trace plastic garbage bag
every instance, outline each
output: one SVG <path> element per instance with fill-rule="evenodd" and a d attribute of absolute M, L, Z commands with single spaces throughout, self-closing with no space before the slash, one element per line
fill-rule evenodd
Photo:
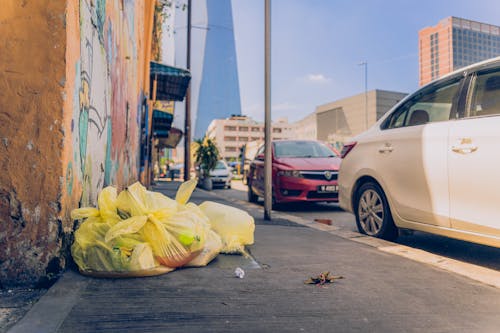
<path fill-rule="evenodd" d="M 158 192 L 149 191 L 138 182 L 129 186 L 118 194 L 115 187 L 107 187 L 100 192 L 98 198 L 98 208 L 89 207 L 76 209 L 71 212 L 72 219 L 84 219 L 75 233 L 75 240 L 71 249 L 73 257 L 83 274 L 101 277 L 119 277 L 146 276 L 162 274 L 182 266 L 205 266 L 221 252 L 230 253 L 244 253 L 244 246 L 253 243 L 254 223 L 253 218 L 242 210 L 213 202 L 205 202 L 200 206 L 187 202 L 196 186 L 196 178 L 181 185 L 174 200 L 169 198 Z"/>
<path fill-rule="evenodd" d="M 194 178 L 182 183 L 177 192 L 175 200 L 180 204 L 183 205 L 187 204 L 197 184 L 197 179 Z"/>
<path fill-rule="evenodd" d="M 210 201 L 204 201 L 199 207 L 204 214 L 208 217 L 211 228 L 222 238 L 223 246 L 221 253 L 238 253 L 245 254 L 244 247 L 246 245 L 254 244 L 254 235 L 255 225 L 253 217 L 243 210 L 233 207 Z"/>
<path fill-rule="evenodd" d="M 223 246 L 222 241 L 219 235 L 212 230 L 208 230 L 205 245 L 202 251 L 195 258 L 185 265 L 187 267 L 200 267 L 205 266 L 213 260 L 220 252 Z"/>

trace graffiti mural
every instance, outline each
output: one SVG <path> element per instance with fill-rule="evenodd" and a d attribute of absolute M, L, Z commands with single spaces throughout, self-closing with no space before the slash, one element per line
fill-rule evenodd
<path fill-rule="evenodd" d="M 81 38 L 80 61 L 80 85 L 78 93 L 79 104 L 78 115 L 76 119 L 77 125 L 74 131 L 76 141 L 74 147 L 78 151 L 75 170 L 78 174 L 82 185 L 82 193 L 80 204 L 86 206 L 96 202 L 98 191 L 103 187 L 105 174 L 106 156 L 110 127 L 110 108 L 109 104 L 110 84 L 108 72 L 108 64 L 105 50 L 102 43 L 101 33 L 102 25 L 102 7 L 95 7 L 92 1 L 81 0 L 80 5 Z"/>
<path fill-rule="evenodd" d="M 73 149 L 71 155 L 72 159 L 66 165 L 66 191 L 83 207 L 96 202 L 99 191 L 106 185 L 125 186 L 138 179 L 140 146 L 140 112 L 145 95 L 142 86 L 143 73 L 138 65 L 139 55 L 143 54 L 138 38 L 143 37 L 138 33 L 143 25 L 143 17 L 137 14 L 144 12 L 144 4 L 131 0 L 110 1 L 102 0 L 79 0 L 79 45 L 78 60 L 75 66 L 75 86 L 73 91 L 73 113 L 71 127 Z"/>

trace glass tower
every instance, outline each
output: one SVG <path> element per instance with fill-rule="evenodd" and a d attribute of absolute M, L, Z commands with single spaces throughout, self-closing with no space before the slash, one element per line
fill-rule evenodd
<path fill-rule="evenodd" d="M 232 15 L 231 0 L 206 0 L 207 20 L 205 47 L 203 60 L 202 73 L 198 99 L 196 116 L 194 120 L 194 130 L 193 138 L 202 138 L 207 130 L 210 123 L 213 119 L 225 119 L 232 115 L 241 115 L 241 108 L 235 42 Z"/>

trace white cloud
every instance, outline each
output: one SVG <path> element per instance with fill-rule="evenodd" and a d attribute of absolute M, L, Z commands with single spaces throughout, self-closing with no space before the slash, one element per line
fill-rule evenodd
<path fill-rule="evenodd" d="M 307 82 L 316 83 L 328 83 L 332 81 L 331 79 L 322 74 L 308 74 L 305 79 Z"/>

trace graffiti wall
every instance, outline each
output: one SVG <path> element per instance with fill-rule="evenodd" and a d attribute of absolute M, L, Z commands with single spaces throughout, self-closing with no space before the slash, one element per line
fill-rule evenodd
<path fill-rule="evenodd" d="M 145 101 L 148 82 L 153 4 L 154 0 L 101 0 L 55 1 L 47 0 L 29 1 L 5 0 L 0 11 L 0 21 L 5 29 L 0 37 L 0 161 L 2 169 L 0 176 L 0 287 L 19 285 L 43 286 L 67 265 L 75 224 L 70 218 L 70 210 L 83 206 L 96 205 L 97 195 L 104 186 L 115 185 L 120 189 L 139 179 L 141 114 Z"/>
<path fill-rule="evenodd" d="M 66 153 L 65 188 L 68 200 L 67 210 L 77 205 L 88 206 L 96 203 L 98 193 L 104 186 L 111 185 L 123 187 L 138 179 L 140 113 L 145 94 L 143 90 L 144 68 L 144 18 L 145 4 L 139 1 L 127 0 L 80 0 L 78 10 L 78 26 L 75 32 L 79 37 L 73 53 L 74 87 L 68 92 L 73 98 L 72 104 L 67 106 L 72 108 L 71 118 L 68 124 L 71 137 L 70 152 Z"/>

